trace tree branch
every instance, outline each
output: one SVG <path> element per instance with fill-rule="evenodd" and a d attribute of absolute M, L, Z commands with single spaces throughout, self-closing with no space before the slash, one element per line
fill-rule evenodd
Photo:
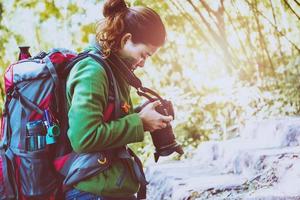
<path fill-rule="evenodd" d="M 260 39 L 261 46 L 265 52 L 266 54 L 271 67 L 271 70 L 274 77 L 276 77 L 276 73 L 275 70 L 274 65 L 270 56 L 266 42 L 261 30 L 260 25 L 259 16 L 258 18 L 257 9 L 258 11 L 257 4 L 257 0 L 255 0 L 255 4 L 253 12 L 254 12 L 255 19 L 257 26 L 258 31 Z"/>
<path fill-rule="evenodd" d="M 296 0 L 294 0 L 295 3 L 299 6 L 300 6 L 300 2 L 299 2 Z"/>
<path fill-rule="evenodd" d="M 228 19 L 234 30 L 235 34 L 236 35 L 241 46 L 242 50 L 244 53 L 246 57 L 249 64 L 251 63 L 250 59 L 246 50 L 246 48 L 243 43 L 238 33 L 238 31 L 234 24 L 232 19 L 228 12 L 224 9 L 224 11 L 226 15 L 228 18 Z"/>
<path fill-rule="evenodd" d="M 175 7 L 178 11 L 179 10 L 187 21 L 188 22 L 190 23 L 199 34 L 200 35 L 202 36 L 205 41 L 209 44 L 209 46 L 213 47 L 208 38 L 203 32 L 201 29 L 201 27 L 196 23 L 195 22 L 195 21 L 191 15 L 184 11 L 184 8 L 181 7 L 181 5 L 177 5 L 176 1 L 175 0 L 171 0 L 171 2 Z"/>
<path fill-rule="evenodd" d="M 226 47 L 226 42 L 224 41 L 222 37 L 221 37 L 215 32 L 207 21 L 204 17 L 200 11 L 194 4 L 191 0 L 187 0 L 189 4 L 193 7 L 194 10 L 199 16 L 207 28 L 208 30 L 211 34 L 213 38 L 224 53 L 224 58 L 233 66 L 228 65 L 228 72 L 231 74 L 233 71 L 232 67 L 236 67 L 236 66 L 233 61 L 233 57 L 232 56 L 228 50 L 227 45 Z"/>
<path fill-rule="evenodd" d="M 217 11 L 212 10 L 208 4 L 204 1 L 203 0 L 199 0 L 211 18 L 219 31 L 220 35 L 222 35 L 224 39 L 225 37 L 226 39 L 226 34 L 224 26 L 224 20 L 222 20 L 221 16 L 222 16 L 224 11 L 224 7 Z M 226 41 L 225 41 L 226 43 L 228 42 Z"/>
<path fill-rule="evenodd" d="M 284 2 L 288 7 L 295 15 L 298 19 L 299 21 L 300 19 L 300 17 L 294 10 L 287 1 L 288 0 L 283 0 Z M 298 3 L 298 2 L 297 1 L 297 3 Z"/>
<path fill-rule="evenodd" d="M 256 10 L 258 14 L 259 14 L 265 19 L 269 22 L 269 24 L 273 26 L 279 34 L 285 38 L 293 47 L 297 49 L 298 52 L 300 52 L 300 48 L 287 37 L 283 32 L 279 31 L 278 27 L 271 22 L 272 21 L 268 19 L 262 12 L 257 9 L 258 10 Z M 251 7 L 253 6 L 246 0 L 246 3 Z"/>

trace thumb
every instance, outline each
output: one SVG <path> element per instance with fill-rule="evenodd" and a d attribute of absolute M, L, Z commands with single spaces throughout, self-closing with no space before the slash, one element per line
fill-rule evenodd
<path fill-rule="evenodd" d="M 161 103 L 158 99 L 156 102 L 155 100 L 152 104 L 152 107 L 155 108 L 159 105 L 161 105 Z"/>

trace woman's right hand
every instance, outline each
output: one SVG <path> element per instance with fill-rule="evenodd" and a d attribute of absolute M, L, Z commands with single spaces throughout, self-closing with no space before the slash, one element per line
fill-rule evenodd
<path fill-rule="evenodd" d="M 166 116 L 159 113 L 155 110 L 156 106 L 160 105 L 160 101 L 156 101 L 148 104 L 144 107 L 143 106 L 142 110 L 138 113 L 143 123 L 144 131 L 148 131 L 152 132 L 158 129 L 161 129 L 167 127 L 168 123 L 173 120 L 173 117 L 171 116 Z"/>

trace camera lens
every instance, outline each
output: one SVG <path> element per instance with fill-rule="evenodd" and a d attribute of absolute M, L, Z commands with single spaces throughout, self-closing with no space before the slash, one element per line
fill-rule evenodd
<path fill-rule="evenodd" d="M 151 132 L 151 135 L 153 143 L 156 149 L 156 151 L 154 155 L 155 157 L 155 162 L 157 162 L 159 158 L 159 156 L 167 156 L 173 153 L 174 152 L 178 152 L 176 153 L 182 154 L 184 153 L 181 146 L 176 142 L 172 127 L 170 124 L 165 128 L 161 129 Z"/>

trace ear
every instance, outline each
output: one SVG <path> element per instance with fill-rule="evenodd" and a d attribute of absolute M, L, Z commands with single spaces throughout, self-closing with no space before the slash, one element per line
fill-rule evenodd
<path fill-rule="evenodd" d="M 120 44 L 121 50 L 129 39 L 130 41 L 132 37 L 132 34 L 130 33 L 126 33 L 126 35 L 125 33 L 121 39 Z"/>

